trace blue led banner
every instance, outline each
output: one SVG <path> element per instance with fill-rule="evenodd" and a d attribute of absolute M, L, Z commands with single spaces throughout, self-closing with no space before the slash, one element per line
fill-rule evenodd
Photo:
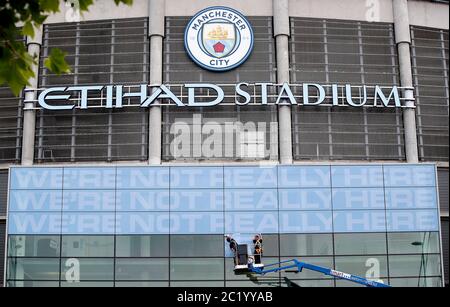
<path fill-rule="evenodd" d="M 108 167 L 12 167 L 10 177 L 8 233 L 13 234 L 216 234 L 235 233 L 297 233 L 431 231 L 439 231 L 439 221 L 435 166 L 430 164 L 416 165 L 387 164 L 383 165 L 364 165 L 277 166 L 273 167 L 232 166 Z"/>

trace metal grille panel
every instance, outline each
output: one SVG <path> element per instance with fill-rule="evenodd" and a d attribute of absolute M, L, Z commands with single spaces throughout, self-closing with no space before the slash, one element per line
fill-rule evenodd
<path fill-rule="evenodd" d="M 291 81 L 295 83 L 307 82 L 314 83 L 359 84 L 389 86 L 398 85 L 399 76 L 396 50 L 393 33 L 393 25 L 387 24 L 301 18 L 292 18 L 290 48 L 291 60 Z M 340 109 L 324 108 L 311 109 L 298 106 L 293 109 L 293 151 L 295 159 L 328 160 L 352 159 L 361 160 L 405 160 L 402 116 L 399 110 L 378 109 L 374 110 L 344 108 Z"/>
<path fill-rule="evenodd" d="M 6 238 L 6 223 L 0 221 L 0 287 L 3 287 L 4 267 L 5 246 Z"/>
<path fill-rule="evenodd" d="M 416 88 L 417 120 L 417 128 L 419 148 L 419 156 L 422 161 L 449 161 L 449 88 L 448 84 L 449 68 L 449 34 L 448 30 L 443 30 L 411 26 L 412 47 L 411 48 L 414 84 Z"/>
<path fill-rule="evenodd" d="M 129 84 L 144 83 L 148 82 L 149 57 L 147 19 L 138 19 L 112 20 L 65 24 L 45 25 L 44 38 L 40 69 L 40 86 L 99 85 L 116 83 Z M 38 162 L 94 161 L 147 160 L 148 144 L 148 112 L 137 108 L 125 110 L 91 110 L 83 112 L 72 111 L 66 112 L 39 111 L 37 120 L 35 156 Z M 42 62 L 54 46 L 60 48 L 68 53 L 67 59 L 72 68 L 72 74 L 60 76 L 53 75 L 44 67 Z M 97 98 L 94 93 L 88 98 Z"/>
<path fill-rule="evenodd" d="M 212 108 L 200 108 L 184 110 L 174 107 L 163 107 L 163 160 L 196 160 L 200 159 L 211 160 L 252 160 L 277 159 L 278 154 L 277 143 L 277 132 L 270 129 L 271 123 L 277 123 L 277 108 L 273 106 L 263 108 L 231 106 L 221 106 Z M 199 67 L 189 58 L 184 49 L 183 41 L 185 28 L 190 19 L 189 17 L 166 17 L 166 36 L 164 44 L 164 83 L 187 83 L 191 82 L 226 83 L 246 82 L 250 83 L 259 82 L 276 82 L 275 69 L 275 49 L 271 17 L 248 17 L 254 31 L 255 41 L 254 49 L 248 60 L 238 68 L 228 72 L 222 73 L 210 72 Z M 223 146 L 214 154 L 206 154 L 202 147 L 210 134 L 209 132 L 197 137 L 192 133 L 190 139 L 189 152 L 181 155 L 178 149 L 170 148 L 181 126 L 192 131 L 198 129 L 209 129 L 217 126 L 221 131 Z M 225 130 L 226 123 L 234 124 L 238 122 L 244 125 L 261 124 L 255 135 L 244 132 L 242 138 L 235 135 L 230 137 Z M 224 93 L 231 96 L 225 99 L 224 104 L 234 102 L 234 92 L 231 88 Z M 241 148 L 248 153 L 248 147 L 258 148 L 256 154 L 239 154 Z M 227 143 L 227 139 L 234 140 Z"/>

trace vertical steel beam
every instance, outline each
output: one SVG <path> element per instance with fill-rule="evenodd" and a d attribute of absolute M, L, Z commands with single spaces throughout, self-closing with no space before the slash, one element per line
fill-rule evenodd
<path fill-rule="evenodd" d="M 149 32 L 148 34 L 150 38 L 150 76 L 149 83 L 152 85 L 162 85 L 163 63 L 163 40 L 165 32 L 165 0 L 149 0 Z M 162 137 L 162 109 L 158 106 L 154 106 L 150 108 L 149 115 L 149 164 L 153 165 L 157 165 L 161 164 L 162 146 L 161 147 Z"/>
<path fill-rule="evenodd" d="M 34 77 L 29 80 L 29 85 L 25 93 L 24 102 L 23 125 L 22 148 L 22 159 L 21 161 L 22 165 L 32 165 L 34 161 L 35 132 L 36 122 L 36 111 L 34 110 L 37 93 L 39 69 L 39 60 L 42 43 L 43 28 L 41 27 L 37 29 L 36 28 L 34 37 L 27 37 L 26 41 L 29 54 L 37 59 L 37 63 L 32 66 L 32 69 L 34 73 Z"/>
<path fill-rule="evenodd" d="M 411 41 L 409 17 L 407 0 L 393 0 L 393 10 L 395 34 L 395 38 L 397 46 L 399 63 L 400 77 L 401 86 L 412 88 L 410 89 L 406 89 L 403 94 L 407 101 L 407 106 L 414 106 L 414 100 L 413 81 L 411 65 L 411 58 L 410 49 Z M 416 119 L 415 108 L 405 108 L 403 113 L 405 136 L 405 142 L 406 160 L 410 163 L 415 163 L 419 162 L 418 151 Z"/>
<path fill-rule="evenodd" d="M 273 0 L 274 35 L 276 42 L 277 68 L 277 83 L 289 83 L 290 81 L 289 46 L 290 27 L 289 16 L 289 0 Z M 291 106 L 284 105 L 278 107 L 279 137 L 280 159 L 280 164 L 292 164 L 293 160 L 292 135 L 292 129 Z"/>

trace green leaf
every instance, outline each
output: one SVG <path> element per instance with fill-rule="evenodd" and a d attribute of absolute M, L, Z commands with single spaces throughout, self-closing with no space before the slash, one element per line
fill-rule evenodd
<path fill-rule="evenodd" d="M 25 86 L 29 85 L 29 80 L 35 76 L 31 65 L 36 64 L 32 57 L 28 55 L 24 49 L 16 48 L 5 48 L 1 46 L 2 57 L 0 57 L 0 85 L 6 83 L 14 94 L 15 94 L 17 97 Z"/>
<path fill-rule="evenodd" d="M 54 73 L 58 75 L 60 75 L 64 73 L 70 73 L 71 71 L 70 67 L 67 63 L 64 57 L 68 54 L 57 48 L 53 48 L 51 51 L 50 55 L 44 62 L 45 67 L 47 68 Z"/>
<path fill-rule="evenodd" d="M 88 11 L 88 7 L 93 4 L 93 0 L 79 0 L 79 5 L 80 11 Z"/>
<path fill-rule="evenodd" d="M 128 5 L 132 5 L 133 4 L 133 0 L 114 0 L 115 4 L 118 5 L 121 3 Z"/>
<path fill-rule="evenodd" d="M 40 9 L 45 12 L 58 12 L 59 10 L 59 0 L 39 0 Z"/>
<path fill-rule="evenodd" d="M 22 28 L 22 32 L 24 36 L 27 36 L 34 37 L 35 33 L 33 25 L 31 21 L 26 21 L 28 22 L 25 22 Z"/>

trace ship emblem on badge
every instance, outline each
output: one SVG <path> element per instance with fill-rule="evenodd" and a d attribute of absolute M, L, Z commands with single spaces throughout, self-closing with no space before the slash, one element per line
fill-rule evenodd
<path fill-rule="evenodd" d="M 253 33 L 251 26 L 247 19 L 240 13 L 235 10 L 224 7 L 210 7 L 196 14 L 191 20 L 185 30 L 185 49 L 193 61 L 203 68 L 214 71 L 225 71 L 233 69 L 237 67 L 247 60 L 252 51 L 254 42 Z"/>

